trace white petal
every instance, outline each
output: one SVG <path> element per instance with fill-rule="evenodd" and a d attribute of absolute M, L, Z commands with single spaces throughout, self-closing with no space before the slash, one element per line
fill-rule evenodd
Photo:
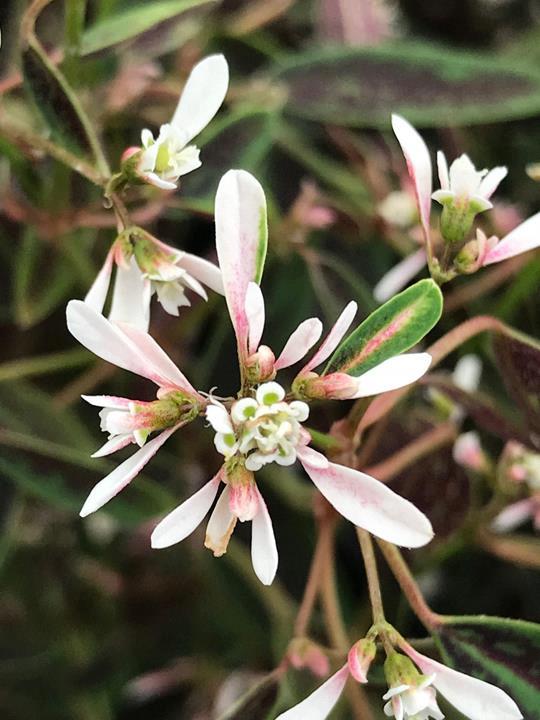
<path fill-rule="evenodd" d="M 299 448 L 298 446 L 297 451 L 298 458 L 302 463 L 304 467 L 308 465 L 312 467 L 321 469 L 328 468 L 329 464 L 329 460 L 319 452 L 310 447 L 306 446 Z"/>
<path fill-rule="evenodd" d="M 206 409 L 206 418 L 216 432 L 225 434 L 232 433 L 233 430 L 229 414 L 224 406 L 211 404 Z"/>
<path fill-rule="evenodd" d="M 249 282 L 245 299 L 245 311 L 248 323 L 248 351 L 250 355 L 256 352 L 260 343 L 264 329 L 265 321 L 265 304 L 261 289 L 257 283 Z"/>
<path fill-rule="evenodd" d="M 426 373 L 432 363 L 432 357 L 427 353 L 408 353 L 389 358 L 357 378 L 358 382 L 358 389 L 352 398 L 368 397 L 400 388 L 415 382 Z"/>
<path fill-rule="evenodd" d="M 304 357 L 311 348 L 317 343 L 321 336 L 323 328 L 321 321 L 317 318 L 311 318 L 302 322 L 291 335 L 285 345 L 274 366 L 276 371 L 293 365 Z"/>
<path fill-rule="evenodd" d="M 176 183 L 162 179 L 159 175 L 153 172 L 148 172 L 143 175 L 144 179 L 150 184 L 163 190 L 173 190 L 177 189 Z"/>
<path fill-rule="evenodd" d="M 228 543 L 237 521 L 236 516 L 231 512 L 229 502 L 230 490 L 228 484 L 219 497 L 208 523 L 206 531 L 205 545 L 208 549 L 212 550 L 215 557 L 220 557 L 227 552 Z"/>
<path fill-rule="evenodd" d="M 328 716 L 338 701 L 342 693 L 349 675 L 348 666 L 345 665 L 322 685 L 303 701 L 291 709 L 280 715 L 275 720 L 325 720 Z"/>
<path fill-rule="evenodd" d="M 415 277 L 426 264 L 427 260 L 425 248 L 422 248 L 412 253 L 399 262 L 388 272 L 381 278 L 374 288 L 373 293 L 375 299 L 380 303 L 385 302 L 402 289 Z"/>
<path fill-rule="evenodd" d="M 351 324 L 355 316 L 357 309 L 357 302 L 351 301 L 344 309 L 327 336 L 315 354 L 301 371 L 301 375 L 307 373 L 325 361 L 334 351 L 341 341 Z"/>
<path fill-rule="evenodd" d="M 237 338 L 240 355 L 244 357 L 247 352 L 248 323 L 245 311 L 245 299 L 249 282 L 260 282 L 267 244 L 266 203 L 264 192 L 259 182 L 249 173 L 239 170 L 230 170 L 222 178 L 219 184 L 215 201 L 216 246 L 228 308 Z"/>
<path fill-rule="evenodd" d="M 84 517 L 100 508 L 122 490 L 143 468 L 165 442 L 181 425 L 177 425 L 164 431 L 122 463 L 96 485 L 89 495 L 79 514 Z"/>
<path fill-rule="evenodd" d="M 227 92 L 229 79 L 228 65 L 223 55 L 212 55 L 200 61 L 192 70 L 185 84 L 171 123 L 186 133 L 186 143 L 198 134 L 213 118 L 222 104 Z"/>
<path fill-rule="evenodd" d="M 178 264 L 182 268 L 186 270 L 190 275 L 198 280 L 203 284 L 219 294 L 224 294 L 223 282 L 220 270 L 217 266 L 205 259 L 188 253 L 184 253 Z"/>
<path fill-rule="evenodd" d="M 112 438 L 106 442 L 96 451 L 90 456 L 93 458 L 97 458 L 107 456 L 129 445 L 133 440 L 133 436 L 130 432 L 129 434 L 121 435 Z"/>
<path fill-rule="evenodd" d="M 448 167 L 447 161 L 445 156 L 442 151 L 437 151 L 437 164 L 440 186 L 443 191 L 450 191 L 450 183 Z"/>
<path fill-rule="evenodd" d="M 164 387 L 178 387 L 192 393 L 197 394 L 180 371 L 149 335 L 131 326 L 118 327 L 81 301 L 73 300 L 68 303 L 66 314 L 68 329 L 75 338 L 84 346 L 99 357 L 117 366 L 151 380 L 158 385 Z"/>
<path fill-rule="evenodd" d="M 474 354 L 467 354 L 459 359 L 452 374 L 452 378 L 455 385 L 459 388 L 467 392 L 471 393 L 477 390 L 479 385 L 482 371 L 482 363 L 480 357 Z"/>
<path fill-rule="evenodd" d="M 533 249 L 540 247 L 540 212 L 526 220 L 508 234 L 497 244 L 486 255 L 483 265 L 489 265 L 504 260 Z"/>
<path fill-rule="evenodd" d="M 446 699 L 453 706 L 471 720 L 521 720 L 523 717 L 516 703 L 501 689 L 491 684 L 452 669 L 419 653 L 409 646 L 403 646 L 406 652 L 422 671 L 425 674 L 435 674 L 433 685 Z"/>
<path fill-rule="evenodd" d="M 98 312 L 102 312 L 108 292 L 114 261 L 114 246 L 108 253 L 104 263 L 93 283 L 84 300 L 88 305 Z"/>
<path fill-rule="evenodd" d="M 195 530 L 209 511 L 218 491 L 221 478 L 221 469 L 216 475 L 196 493 L 170 513 L 157 525 L 151 536 L 151 544 L 153 548 L 158 549 L 166 548 L 183 540 Z"/>
<path fill-rule="evenodd" d="M 432 183 L 432 166 L 428 148 L 418 132 L 403 118 L 397 115 L 392 115 L 392 127 L 401 146 L 407 162 L 409 174 L 413 180 L 421 221 L 426 239 L 429 242 Z"/>
<path fill-rule="evenodd" d="M 264 500 L 259 490 L 255 486 L 255 490 L 258 500 L 259 509 L 252 521 L 252 532 L 251 553 L 253 568 L 260 581 L 265 585 L 271 585 L 277 572 L 278 562 L 278 553 L 272 523 Z"/>
<path fill-rule="evenodd" d="M 496 167 L 491 170 L 488 173 L 481 182 L 477 193 L 488 200 L 495 191 L 500 183 L 507 175 L 508 171 L 506 167 Z"/>
<path fill-rule="evenodd" d="M 264 405 L 270 405 L 282 401 L 285 396 L 285 391 L 279 383 L 272 381 L 261 384 L 256 391 L 256 399 L 259 404 Z M 266 413 L 266 411 L 263 407 L 260 412 Z"/>
<path fill-rule="evenodd" d="M 427 517 L 408 501 L 371 476 L 356 470 L 332 463 L 322 469 L 304 462 L 299 457 L 307 473 L 319 490 L 341 515 L 354 524 L 369 531 L 376 536 L 400 546 L 419 547 L 428 543 L 433 538 L 433 530 Z"/>
<path fill-rule="evenodd" d="M 120 409 L 129 409 L 129 406 L 133 401 L 129 399 L 121 397 L 105 395 L 98 395 L 94 396 L 86 395 L 81 395 L 82 400 L 83 399 L 91 405 L 98 407 Z"/>
<path fill-rule="evenodd" d="M 129 267 L 117 266 L 111 309 L 109 319 L 113 322 L 131 324 L 145 331 L 148 330 L 150 315 L 150 306 L 151 290 L 149 280 L 143 276 L 134 257 L 129 260 Z"/>

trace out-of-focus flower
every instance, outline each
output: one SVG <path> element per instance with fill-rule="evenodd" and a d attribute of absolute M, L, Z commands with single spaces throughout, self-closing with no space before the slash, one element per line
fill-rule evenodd
<path fill-rule="evenodd" d="M 480 439 L 478 433 L 471 431 L 459 436 L 454 443 L 453 452 L 454 461 L 461 466 L 474 472 L 479 473 L 487 473 L 491 468 L 491 464 L 481 445 Z"/>
<path fill-rule="evenodd" d="M 472 720 L 522 720 L 523 716 L 516 704 L 505 692 L 496 686 L 452 669 L 419 653 L 402 639 L 399 645 L 409 657 L 396 652 L 390 654 L 385 664 L 385 671 L 390 687 L 383 699 L 388 701 L 384 708 L 385 715 L 400 720 L 440 720 L 444 718 L 437 704 L 436 691 L 440 694 L 463 715 Z M 340 698 L 350 672 L 350 665 L 346 664 L 306 699 L 291 709 L 279 715 L 277 720 L 325 720 Z"/>
<path fill-rule="evenodd" d="M 523 486 L 530 496 L 509 505 L 498 514 L 492 523 L 492 529 L 496 532 L 507 532 L 532 519 L 536 530 L 540 530 L 540 454 L 530 450 L 517 441 L 510 441 L 506 446 L 501 456 L 497 471 L 500 483 L 507 488 L 514 486 Z"/>
<path fill-rule="evenodd" d="M 191 304 L 185 292 L 189 289 L 207 300 L 203 284 L 223 295 L 223 288 L 220 271 L 215 265 L 204 259 L 169 246 L 138 227 L 132 227 L 121 233 L 113 244 L 100 271 L 85 298 L 85 302 L 97 312 L 102 312 L 110 286 L 114 267 L 116 268 L 109 320 L 118 323 L 128 323 L 146 331 L 149 325 L 151 296 L 155 293 L 164 310 L 170 314 L 178 316 L 179 307 Z"/>
<path fill-rule="evenodd" d="M 229 74 L 227 62 L 222 55 L 212 55 L 200 61 L 192 70 L 187 80 L 170 123 L 162 125 L 156 139 L 150 129 L 144 129 L 141 134 L 142 148 L 128 148 L 123 154 L 123 173 L 129 181 L 139 180 L 165 190 L 175 190 L 180 177 L 200 167 L 199 150 L 196 146 L 188 144 L 213 118 L 222 104 L 228 89 Z"/>
<path fill-rule="evenodd" d="M 377 208 L 378 213 L 387 224 L 402 229 L 408 229 L 418 221 L 418 212 L 416 204 L 410 193 L 403 190 L 394 190 L 387 195 L 379 204 Z"/>

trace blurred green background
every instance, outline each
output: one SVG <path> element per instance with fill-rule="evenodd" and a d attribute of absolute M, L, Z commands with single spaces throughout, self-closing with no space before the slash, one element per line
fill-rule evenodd
<path fill-rule="evenodd" d="M 217 561 L 202 546 L 202 530 L 169 551 L 151 551 L 148 537 L 155 522 L 214 474 L 220 462 L 200 421 L 174 436 L 134 483 L 102 511 L 81 521 L 77 512 L 90 489 L 118 460 L 89 458 L 102 440 L 96 412 L 78 398 L 85 391 L 151 399 L 149 383 L 97 361 L 66 333 L 64 313 L 67 299 L 84 296 L 114 237 L 113 218 L 95 186 L 32 147 L 27 139 L 49 132 L 20 78 L 20 28 L 26 1 L 5 0 L 0 5 L 0 247 L 1 258 L 0 495 L 0 717 L 4 720 L 180 720 L 213 720 L 282 658 L 305 581 L 315 537 L 311 487 L 297 469 L 267 467 L 261 485 L 272 513 L 280 554 L 279 580 L 270 588 L 260 586 L 249 565 L 249 528 L 238 527 L 227 555 Z M 128 197 L 138 222 L 166 242 L 214 260 L 212 205 L 219 178 L 230 166 L 251 170 L 264 185 L 270 208 L 270 253 L 263 283 L 269 317 L 264 342 L 278 349 L 301 319 L 318 314 L 328 326 L 349 299 L 357 299 L 361 319 L 376 307 L 372 289 L 381 276 L 416 245 L 408 233 L 381 220 L 378 204 L 404 180 L 404 162 L 388 125 L 391 111 L 400 112 L 422 129 L 433 151 L 442 146 L 451 157 L 466 150 L 479 167 L 505 164 L 510 170 L 489 223 L 499 233 L 540 207 L 540 188 L 524 173 L 526 164 L 540 160 L 540 3 L 533 0 L 328 0 L 200 1 L 56 0 L 39 17 L 36 31 L 48 53 L 57 61 L 95 124 L 113 168 L 125 148 L 139 141 L 141 127 L 155 127 L 169 118 L 188 70 L 204 54 L 224 52 L 233 77 L 226 105 L 196 143 L 202 147 L 202 168 L 186 178 L 177 194 L 164 196 L 151 188 L 135 189 Z M 452 462 L 449 444 L 400 474 L 391 485 L 430 515 L 438 540 L 411 558 L 430 602 L 440 613 L 485 613 L 540 621 L 538 547 L 529 528 L 520 535 L 522 551 L 508 562 L 467 534 L 466 515 L 487 493 Z M 222 297 L 211 296 L 207 304 L 198 300 L 176 320 L 155 307 L 151 332 L 199 389 L 217 386 L 222 395 L 237 391 L 234 341 Z M 487 273 L 459 279 L 444 289 L 448 309 L 430 341 L 475 314 L 493 314 L 531 336 L 538 336 L 540 260 L 529 255 L 478 286 Z M 534 410 L 513 397 L 488 336 L 478 336 L 444 364 L 449 372 L 462 352 L 478 352 L 485 363 L 481 389 L 492 404 L 496 422 L 469 418 L 465 428 L 481 427 L 486 446 L 496 455 L 508 437 L 522 437 Z M 352 529 L 344 524 L 338 535 L 337 566 L 340 600 L 352 639 L 369 625 L 369 612 L 362 566 Z M 420 387 L 372 442 L 371 466 L 441 420 Z M 55 103 L 46 75 L 39 68 L 32 88 L 40 103 L 53 100 L 53 138 L 77 155 L 85 155 L 66 111 Z M 381 562 L 388 613 L 405 634 L 423 635 Z M 280 690 L 285 707 L 317 683 L 307 672 L 296 672 Z M 236 718 L 271 718 L 277 690 L 272 686 Z M 316 409 L 312 424 L 324 432 L 345 413 L 342 402 Z M 328 209 L 331 224 L 308 222 L 312 207 Z M 381 677 L 368 688 L 376 709 L 385 687 Z M 321 616 L 315 614 L 314 636 L 327 643 Z M 352 717 L 345 704 L 336 711 L 335 719 Z"/>

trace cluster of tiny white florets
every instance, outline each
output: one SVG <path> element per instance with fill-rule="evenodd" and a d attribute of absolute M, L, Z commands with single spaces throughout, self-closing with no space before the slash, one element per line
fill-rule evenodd
<path fill-rule="evenodd" d="M 150 130 L 146 129 L 142 131 L 141 137 L 143 148 L 140 169 L 143 173 L 149 174 L 154 183 L 164 188 L 173 187 L 179 177 L 200 167 L 199 150 L 195 145 L 186 146 L 189 139 L 187 133 L 171 124 L 163 124 L 160 129 L 159 136 L 155 138 Z"/>
<path fill-rule="evenodd" d="M 298 445 L 307 444 L 306 433 L 300 424 L 308 418 L 309 408 L 305 402 L 295 400 L 290 402 L 285 401 L 285 391 L 277 382 L 268 382 L 259 386 L 254 397 L 241 398 L 232 405 L 230 412 L 220 403 L 214 400 L 212 405 L 207 408 L 207 418 L 216 432 L 214 441 L 217 450 L 227 458 L 239 455 L 245 456 L 245 466 L 248 470 L 257 471 L 264 465 L 273 462 L 286 466 L 291 465 L 296 461 Z"/>

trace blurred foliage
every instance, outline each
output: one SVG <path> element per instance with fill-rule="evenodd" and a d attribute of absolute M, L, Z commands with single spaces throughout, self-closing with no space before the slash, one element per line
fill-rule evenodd
<path fill-rule="evenodd" d="M 503 187 L 506 212 L 524 216 L 539 209 L 539 188 L 524 173 L 526 163 L 540 160 L 540 3 L 530 0 L 377 1 L 378 19 L 370 30 L 344 22 L 343 6 L 367 13 L 369 0 L 340 3 L 311 0 L 62 0 L 48 5 L 36 22 L 38 45 L 18 40 L 25 0 L 5 0 L 0 6 L 0 213 L 2 360 L 0 364 L 1 583 L 0 716 L 5 720 L 100 720 L 193 719 L 274 718 L 272 706 L 285 706 L 305 695 L 318 682 L 305 671 L 294 671 L 280 685 L 271 673 L 284 655 L 315 542 L 311 487 L 296 469 L 270 467 L 261 475 L 280 550 L 279 582 L 262 588 L 250 569 L 247 528 L 241 527 L 226 556 L 218 561 L 203 549 L 201 532 L 167 551 L 151 552 L 148 538 L 155 521 L 214 473 L 219 461 L 200 422 L 173 437 L 133 485 L 97 515 L 81 520 L 77 513 L 90 487 L 114 464 L 88 457 L 101 440 L 95 410 L 79 402 L 80 393 L 96 391 L 145 398 L 151 392 L 144 381 L 105 365 L 74 345 L 65 328 L 64 308 L 68 298 L 83 297 L 115 236 L 114 220 L 92 178 L 95 143 L 77 109 L 84 108 L 113 169 L 125 148 L 139 141 L 140 129 L 167 121 L 192 62 L 209 52 L 225 53 L 233 78 L 225 108 L 199 138 L 203 168 L 185 178 L 179 193 L 163 195 L 149 187 L 133 191 L 129 203 L 138 222 L 166 242 L 214 260 L 212 206 L 219 177 L 232 166 L 252 170 L 266 189 L 270 213 L 270 254 L 263 284 L 267 305 L 266 343 L 278 349 L 300 320 L 318 314 L 328 325 L 351 297 L 358 301 L 360 320 L 376 307 L 371 290 L 382 275 L 415 246 L 407 233 L 387 226 L 376 211 L 381 200 L 401 183 L 405 166 L 389 128 L 389 112 L 398 110 L 425 129 L 431 146 L 471 154 L 478 166 L 509 165 L 509 177 Z M 540 316 L 538 255 L 445 286 L 446 311 L 428 342 L 477 314 L 493 314 L 516 329 L 514 336 L 479 334 L 443 362 L 432 382 L 468 410 L 464 429 L 478 429 L 494 458 L 509 437 L 530 443 L 539 433 L 539 345 Z M 428 513 L 441 537 L 409 558 L 430 601 L 439 612 L 507 616 L 539 623 L 540 559 L 529 527 L 518 537 L 513 562 L 476 538 L 466 520 L 487 501 L 488 489 L 453 463 L 450 439 L 392 477 L 392 486 Z M 212 296 L 207 304 L 196 299 L 178 322 L 156 309 L 151 332 L 197 387 L 217 386 L 226 395 L 238 385 L 234 341 L 222 300 Z M 442 423 L 441 417 L 421 385 L 367 434 L 360 451 L 365 467 L 375 465 Z M 352 529 L 343 524 L 337 537 L 338 593 L 351 640 L 367 628 L 369 611 L 361 561 Z M 492 642 L 490 625 L 456 623 L 440 640 L 449 656 L 474 661 Z M 448 374 L 465 351 L 480 354 L 485 367 L 478 396 L 464 396 Z M 381 562 L 383 588 L 389 617 L 411 636 L 424 634 Z M 57 141 L 92 171 L 85 178 L 72 172 L 46 143 Z M 344 410 L 327 404 L 312 414 L 313 428 L 325 433 Z M 332 223 L 306 223 L 306 207 L 330 209 Z M 315 638 L 330 645 L 319 609 L 312 624 Z M 371 683 L 367 691 L 379 708 L 383 681 Z M 345 702 L 334 711 L 336 720 L 352 717 Z M 240 694 L 252 688 L 246 705 L 231 709 Z M 505 665 L 489 670 L 511 685 Z M 527 720 L 540 718 L 538 708 L 527 701 Z M 504 217 L 492 213 L 493 229 L 504 228 Z M 517 629 L 511 641 L 516 648 L 525 642 Z"/>

